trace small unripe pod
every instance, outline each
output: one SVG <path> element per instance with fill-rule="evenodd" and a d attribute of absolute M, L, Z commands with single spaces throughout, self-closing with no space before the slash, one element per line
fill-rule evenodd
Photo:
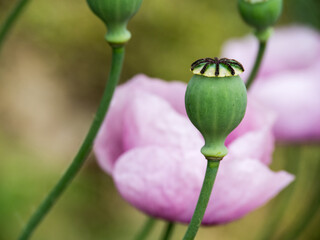
<path fill-rule="evenodd" d="M 88 4 L 91 9 L 107 26 L 108 31 L 105 38 L 110 44 L 115 45 L 122 45 L 128 41 L 131 37 L 131 33 L 127 30 L 127 26 L 128 22 L 135 14 L 139 10 L 142 0 L 87 0 Z"/>
<path fill-rule="evenodd" d="M 282 11 L 282 0 L 238 0 L 238 7 L 241 15 L 245 22 L 249 25 L 255 28 L 256 30 L 261 31 L 269 27 L 273 26 L 280 16 Z"/>
<path fill-rule="evenodd" d="M 194 74 L 188 84 L 185 97 L 186 110 L 189 118 L 193 124 L 201 133 L 205 140 L 205 144 L 201 150 L 202 154 L 209 160 L 221 160 L 227 153 L 227 149 L 224 144 L 227 136 L 239 125 L 244 116 L 246 108 L 247 100 L 246 88 L 244 83 L 238 75 L 240 73 L 244 71 L 242 65 L 236 61 L 223 58 L 217 59 L 205 58 L 197 61 L 192 64 L 191 69 Z"/>

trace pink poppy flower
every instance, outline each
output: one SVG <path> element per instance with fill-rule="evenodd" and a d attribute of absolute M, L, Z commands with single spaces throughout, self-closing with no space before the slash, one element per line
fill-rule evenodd
<path fill-rule="evenodd" d="M 139 75 L 117 89 L 108 114 L 95 142 L 94 149 L 98 162 L 103 169 L 113 177 L 116 186 L 123 198 L 142 211 L 153 216 L 179 222 L 186 223 L 190 221 L 198 198 L 205 172 L 206 161 L 200 152 L 200 148 L 205 142 L 186 116 L 184 104 L 184 95 L 186 88 L 186 84 L 178 82 L 172 82 L 168 83 L 157 79 L 152 79 L 143 75 Z M 267 168 L 273 149 L 273 138 L 270 130 L 274 121 L 274 115 L 249 98 L 248 110 L 244 122 L 228 137 L 229 154 L 221 163 L 213 192 L 202 224 L 221 224 L 237 219 L 265 203 L 285 187 L 293 180 L 293 176 L 282 171 L 276 173 Z"/>
<path fill-rule="evenodd" d="M 275 111 L 277 115 L 277 119 L 274 128 L 274 132 L 277 140 L 284 141 L 301 141 L 320 140 L 320 96 L 319 92 L 320 86 L 320 34 L 313 30 L 305 27 L 294 26 L 286 28 L 277 29 L 268 44 L 266 54 L 257 79 L 250 91 L 252 96 L 259 100 L 266 106 Z M 232 56 L 237 59 L 246 66 L 247 70 L 244 78 L 245 80 L 253 65 L 258 45 L 255 38 L 252 36 L 241 39 L 227 41 L 224 47 L 222 55 L 227 57 Z"/>

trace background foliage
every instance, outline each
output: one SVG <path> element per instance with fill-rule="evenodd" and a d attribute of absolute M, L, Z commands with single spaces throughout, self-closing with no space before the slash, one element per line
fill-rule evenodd
<path fill-rule="evenodd" d="M 103 24 L 90 12 L 84 0 L 53 1 L 33 0 L 11 34 L 1 54 L 0 63 L 0 202 L 0 239 L 7 240 L 15 238 L 27 219 L 67 166 L 86 132 L 103 90 L 110 60 L 110 50 L 103 38 L 105 31 Z M 164 79 L 186 81 L 190 78 L 189 64 L 200 57 L 219 55 L 221 45 L 229 38 L 240 37 L 250 33 L 250 29 L 241 21 L 236 8 L 236 1 L 210 0 L 195 1 L 191 0 L 145 0 L 138 14 L 129 25 L 134 38 L 128 43 L 122 82 L 141 72 L 150 76 Z M 70 240 L 105 239 L 132 239 L 143 223 L 145 216 L 124 202 L 116 191 L 110 178 L 100 170 L 92 157 L 71 186 L 42 224 L 33 239 L 66 239 Z M 302 146 L 277 146 L 272 168 L 276 170 L 284 168 L 298 176 L 295 184 L 286 190 L 264 207 L 229 225 L 201 229 L 197 239 L 258 239 L 271 221 L 273 213 L 281 208 L 278 203 L 293 191 L 293 197 L 279 226 L 278 235 L 286 231 L 291 231 L 291 224 L 302 217 L 311 206 L 310 199 L 319 194 L 320 151 L 319 146 L 306 144 Z M 286 0 L 284 13 L 278 26 L 299 23 L 307 24 L 319 29 L 320 7 L 318 0 Z M 318 209 L 314 207 L 311 212 L 317 213 L 299 239 L 320 239 L 318 224 L 320 217 Z M 0 0 L 0 22 L 15 2 L 10 0 Z M 186 226 L 179 225 L 172 239 L 181 238 Z M 160 222 L 150 239 L 156 239 L 164 222 Z"/>

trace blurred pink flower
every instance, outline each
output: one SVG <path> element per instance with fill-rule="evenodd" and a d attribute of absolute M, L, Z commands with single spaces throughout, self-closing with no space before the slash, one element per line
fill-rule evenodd
<path fill-rule="evenodd" d="M 277 119 L 274 128 L 274 132 L 277 140 L 284 141 L 297 141 L 320 140 L 320 53 L 320 33 L 306 27 L 296 26 L 276 30 L 274 36 L 272 36 L 267 46 L 266 55 L 262 64 L 260 73 L 250 92 L 252 96 L 277 113 Z M 226 43 L 222 52 L 222 56 L 235 58 L 245 65 L 247 70 L 242 79 L 246 79 L 253 65 L 255 56 L 258 46 L 256 39 L 252 36 L 239 39 L 231 40 Z"/>
<path fill-rule="evenodd" d="M 206 161 L 199 151 L 204 143 L 203 139 L 187 118 L 184 105 L 184 95 L 186 88 L 185 83 L 175 82 L 169 83 L 139 75 L 117 89 L 108 114 L 95 142 L 94 148 L 96 156 L 101 167 L 113 177 L 115 184 L 123 198 L 139 209 L 150 215 L 168 220 L 188 223 L 191 218 L 198 198 L 205 172 Z M 243 122 L 228 139 L 229 153 L 221 163 L 214 189 L 203 222 L 205 224 L 216 224 L 225 223 L 239 218 L 265 203 L 285 187 L 293 180 L 293 176 L 283 171 L 276 173 L 271 171 L 266 165 L 270 162 L 273 149 L 273 138 L 270 130 L 274 120 L 274 115 L 249 98 L 248 109 L 246 116 Z"/>

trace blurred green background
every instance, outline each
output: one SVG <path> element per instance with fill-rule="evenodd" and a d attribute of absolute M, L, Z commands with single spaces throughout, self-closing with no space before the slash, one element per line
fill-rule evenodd
<path fill-rule="evenodd" d="M 71 160 L 85 135 L 102 94 L 110 63 L 110 49 L 104 40 L 105 27 L 89 10 L 84 0 L 57 0 L 53 1 L 39 0 L 32 0 L 8 38 L 0 56 L 0 231 L 0 240 L 15 239 L 30 215 L 61 175 Z M 247 35 L 251 30 L 241 21 L 236 8 L 236 1 L 212 0 L 193 1 L 189 0 L 145 0 L 137 16 L 128 24 L 133 36 L 127 47 L 127 52 L 121 82 L 125 81 L 138 73 L 169 80 L 187 81 L 190 77 L 188 69 L 191 62 L 201 57 L 219 55 L 221 46 L 227 39 Z M 284 233 L 292 232 L 301 239 L 320 239 L 319 184 L 320 160 L 320 150 L 317 144 L 293 146 L 278 145 L 274 154 L 274 161 L 271 167 L 275 170 L 285 169 L 297 175 L 296 182 L 265 206 L 236 222 L 222 226 L 201 228 L 197 239 L 261 239 L 266 229 L 277 229 L 277 234 L 271 239 L 281 239 Z M 110 177 L 100 170 L 92 156 L 75 180 L 36 232 L 33 239 L 37 240 L 44 239 L 49 240 L 64 239 L 73 240 L 132 239 L 144 223 L 146 216 L 130 206 L 119 196 Z M 320 30 L 320 0 L 286 0 L 283 15 L 278 25 L 286 25 L 294 23 L 310 25 Z M 0 0 L 0 22 L 14 5 L 14 0 Z M 159 221 L 149 239 L 158 239 L 164 225 L 163 221 Z M 186 226 L 177 225 L 172 239 L 179 239 L 183 236 Z M 283 218 L 276 222 L 276 226 L 271 226 L 274 216 L 280 216 L 283 210 Z M 292 195 L 291 201 L 285 201 Z"/>

